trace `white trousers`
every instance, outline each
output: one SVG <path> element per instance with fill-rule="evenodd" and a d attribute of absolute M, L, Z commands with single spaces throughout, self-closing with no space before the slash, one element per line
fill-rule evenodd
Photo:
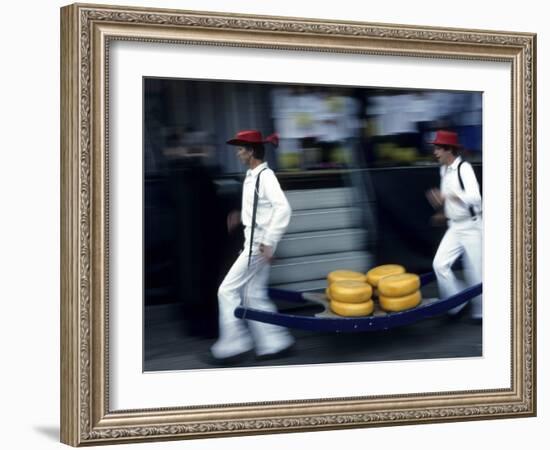
<path fill-rule="evenodd" d="M 248 267 L 248 246 L 243 250 L 227 274 L 218 291 L 219 321 L 219 339 L 211 348 L 212 355 L 217 358 L 227 358 L 254 349 L 257 355 L 266 355 L 279 352 L 293 344 L 294 340 L 286 328 L 270 324 L 253 321 L 248 321 L 235 317 L 234 311 L 242 302 L 243 306 L 270 312 L 277 312 L 276 308 L 267 295 L 267 286 L 270 269 L 270 264 L 259 254 L 252 254 L 250 267 Z"/>
<path fill-rule="evenodd" d="M 482 219 L 468 220 L 462 222 L 449 222 L 449 226 L 440 244 L 433 261 L 433 268 L 436 276 L 441 297 L 446 298 L 461 291 L 464 287 L 455 276 L 451 269 L 454 262 L 462 255 L 467 286 L 471 286 L 482 282 Z M 472 305 L 471 317 L 482 318 L 482 300 L 480 295 L 470 301 Z M 450 313 L 457 313 L 466 303 L 453 309 Z"/>

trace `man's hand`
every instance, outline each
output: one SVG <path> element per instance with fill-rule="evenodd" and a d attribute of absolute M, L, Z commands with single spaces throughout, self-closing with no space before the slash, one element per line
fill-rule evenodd
<path fill-rule="evenodd" d="M 274 252 L 273 251 L 273 247 L 268 245 L 262 244 L 261 243 L 259 249 L 262 256 L 268 263 L 271 263 L 273 259 Z"/>
<path fill-rule="evenodd" d="M 229 213 L 227 217 L 227 228 L 229 233 L 233 232 L 239 225 L 241 222 L 241 212 L 237 210 L 234 210 Z"/>
<path fill-rule="evenodd" d="M 435 188 L 432 188 L 426 192 L 426 196 L 429 202 L 432 206 L 434 209 L 438 209 L 442 207 L 445 200 L 445 198 L 439 189 Z"/>
<path fill-rule="evenodd" d="M 431 216 L 430 220 L 430 224 L 435 227 L 443 226 L 446 223 L 447 219 L 443 213 L 444 212 L 438 212 Z"/>
<path fill-rule="evenodd" d="M 459 198 L 456 194 L 451 193 L 446 196 L 446 199 L 453 202 L 460 203 L 464 204 L 464 201 Z"/>

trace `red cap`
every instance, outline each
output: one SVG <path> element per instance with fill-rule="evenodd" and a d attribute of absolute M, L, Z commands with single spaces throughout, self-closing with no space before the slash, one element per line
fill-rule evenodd
<path fill-rule="evenodd" d="M 279 140 L 277 135 L 273 134 L 269 136 L 264 140 L 263 140 L 261 132 L 254 130 L 245 130 L 243 131 L 239 131 L 235 136 L 235 137 L 227 141 L 228 145 L 242 146 L 267 143 L 269 142 L 276 146 L 277 146 Z"/>
<path fill-rule="evenodd" d="M 442 146 L 448 146 L 457 148 L 460 146 L 458 142 L 458 134 L 454 132 L 448 131 L 440 130 L 436 132 L 435 140 L 427 142 L 430 144 Z"/>

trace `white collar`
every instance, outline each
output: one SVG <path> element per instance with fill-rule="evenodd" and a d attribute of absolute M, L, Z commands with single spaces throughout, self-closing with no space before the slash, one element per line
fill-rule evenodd
<path fill-rule="evenodd" d="M 447 170 L 457 170 L 458 166 L 462 160 L 463 159 L 459 156 L 457 156 L 451 165 L 447 166 L 446 169 Z"/>
<path fill-rule="evenodd" d="M 249 176 L 257 176 L 261 170 L 265 169 L 263 168 L 268 168 L 268 163 L 266 162 L 264 162 L 260 164 L 253 169 L 248 169 L 246 175 Z"/>

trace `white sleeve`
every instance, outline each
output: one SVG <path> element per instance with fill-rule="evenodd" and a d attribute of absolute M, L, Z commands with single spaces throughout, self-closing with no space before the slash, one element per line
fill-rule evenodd
<path fill-rule="evenodd" d="M 267 225 L 263 240 L 264 245 L 275 246 L 280 240 L 289 224 L 292 212 L 290 205 L 274 173 L 270 170 L 265 172 L 261 182 L 263 185 L 265 198 L 271 203 L 273 211 L 269 224 Z"/>

